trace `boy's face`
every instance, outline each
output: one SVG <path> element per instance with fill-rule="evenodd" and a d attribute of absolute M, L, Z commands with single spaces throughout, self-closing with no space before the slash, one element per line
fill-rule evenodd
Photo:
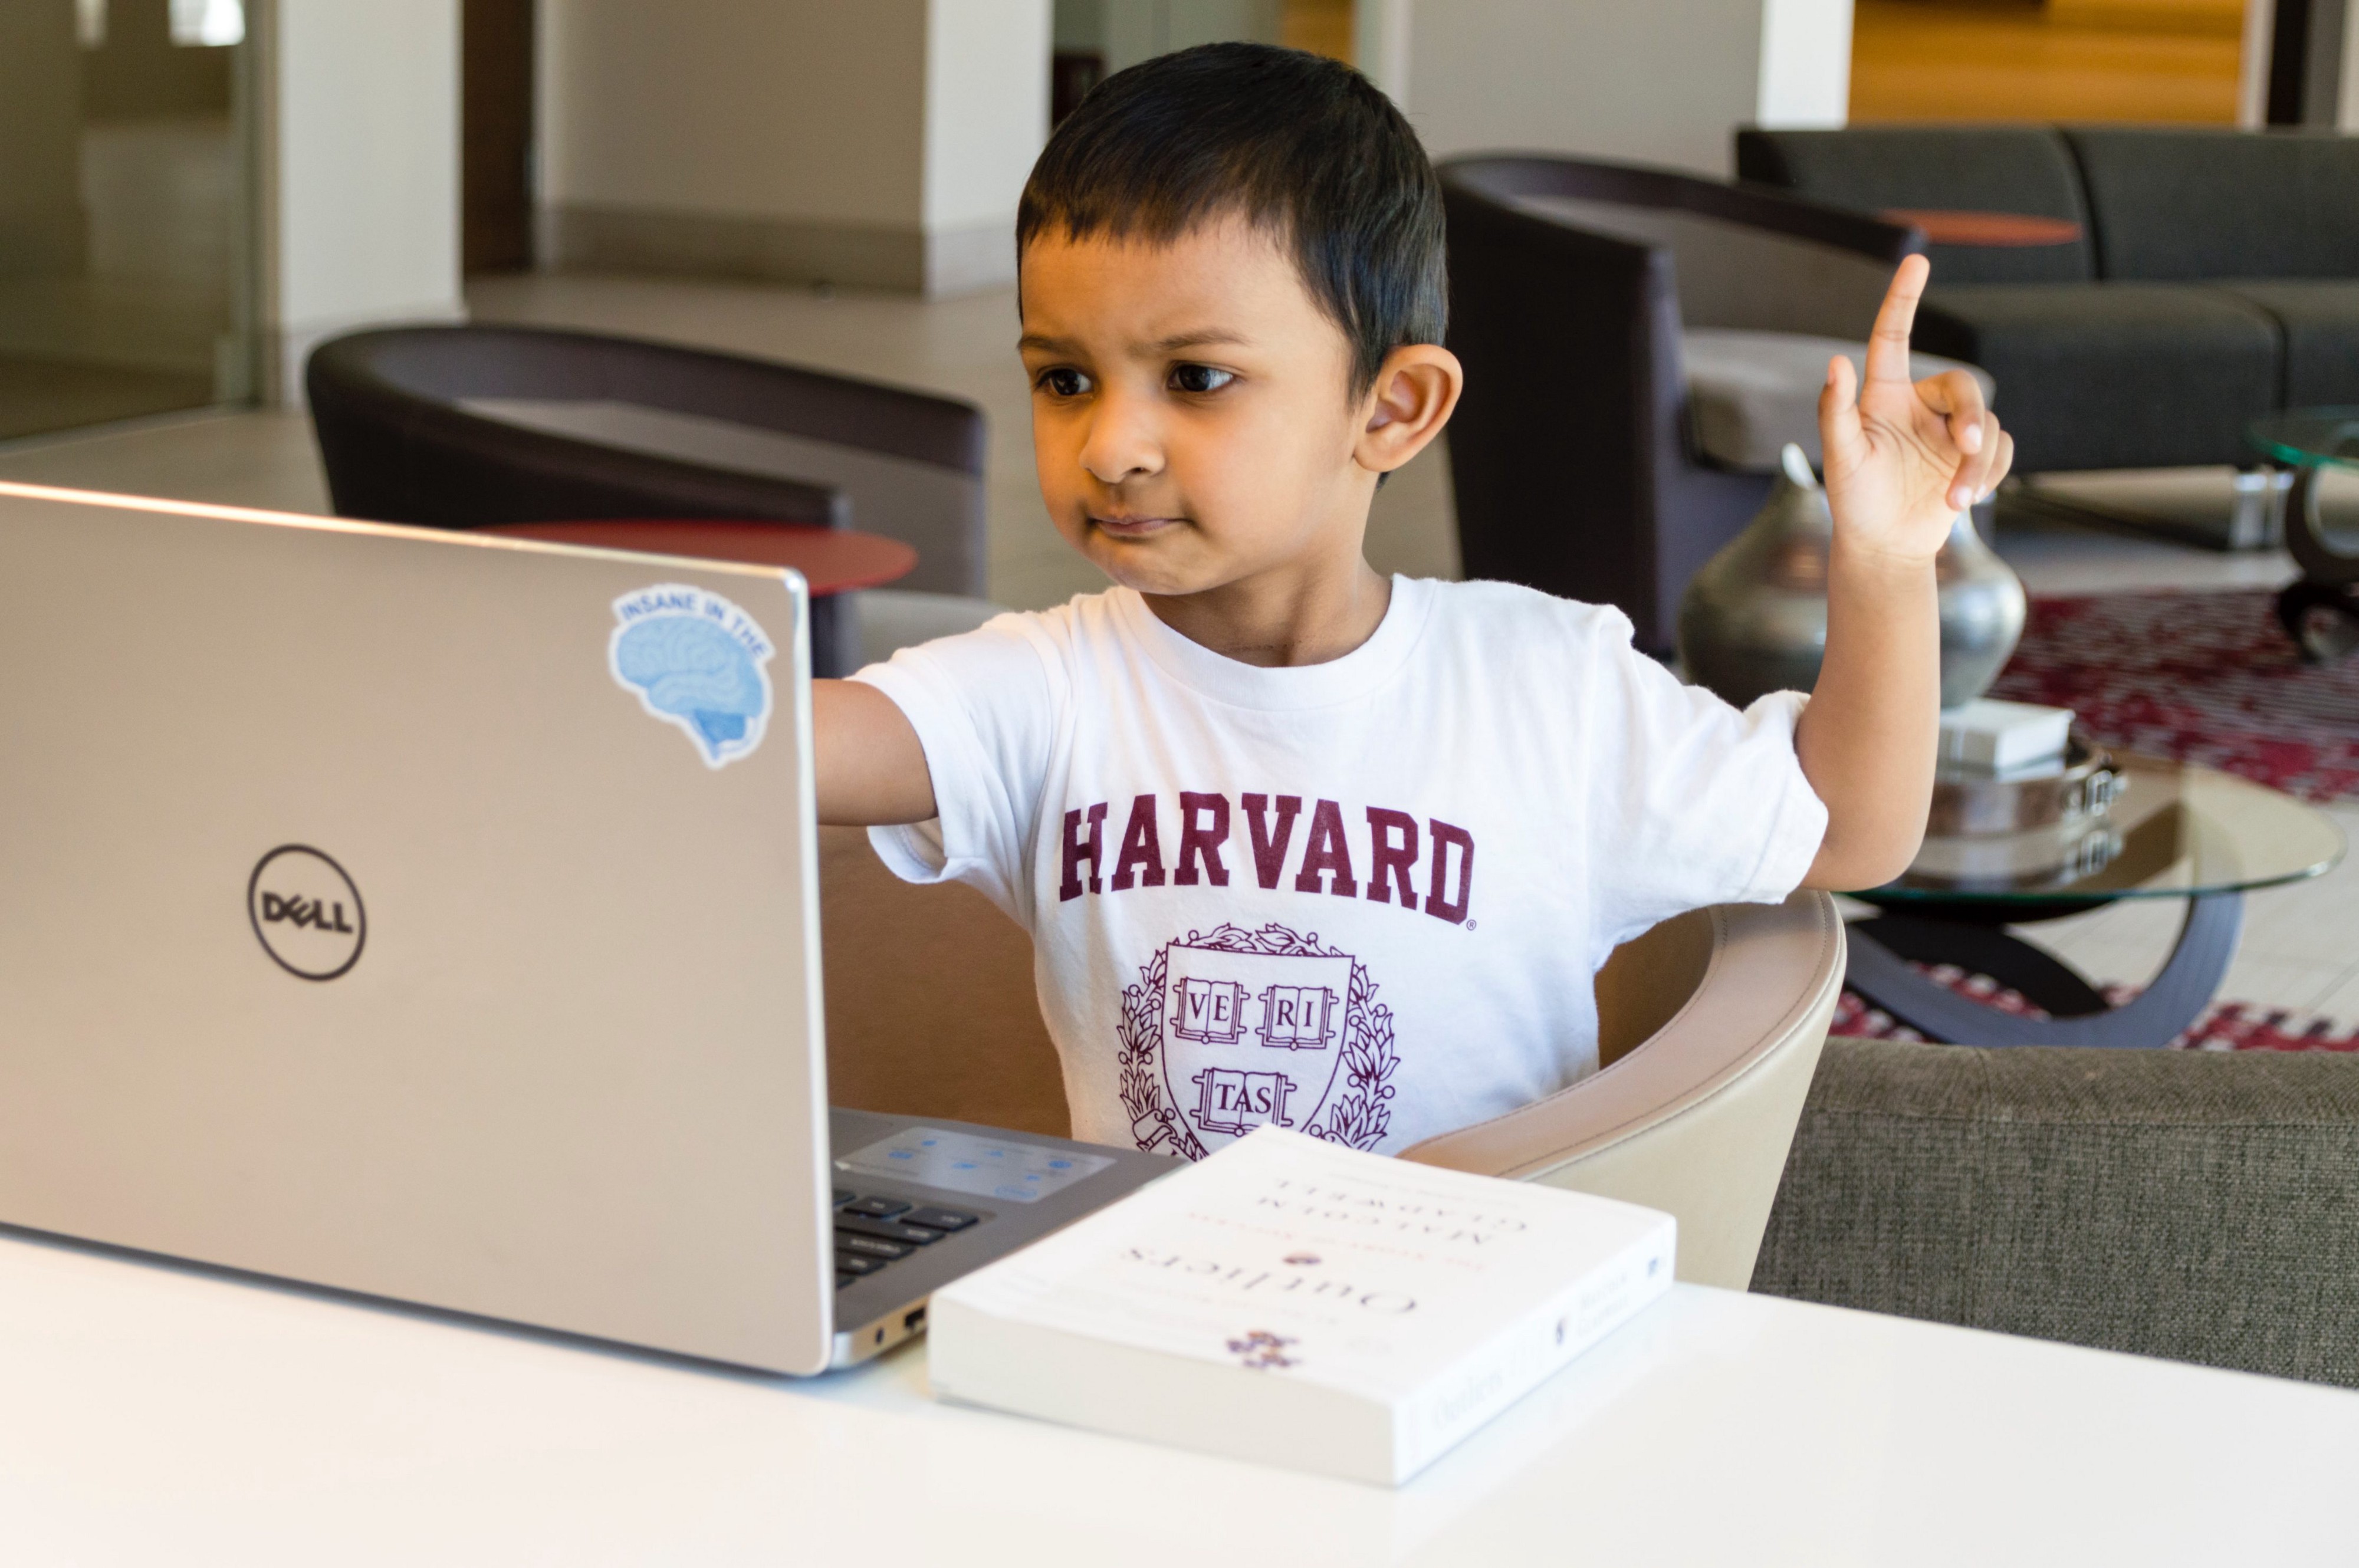
<path fill-rule="evenodd" d="M 1405 462 L 1430 433 L 1404 452 L 1382 411 L 1386 378 L 1364 397 L 1350 398 L 1351 346 L 1308 293 L 1291 260 L 1270 235 L 1233 219 L 1202 225 L 1168 244 L 1067 238 L 1054 229 L 1027 245 L 1021 267 L 1022 356 L 1032 384 L 1036 458 L 1044 499 L 1060 533 L 1116 582 L 1150 594 L 1190 594 L 1339 560 L 1355 566 L 1377 473 Z"/>

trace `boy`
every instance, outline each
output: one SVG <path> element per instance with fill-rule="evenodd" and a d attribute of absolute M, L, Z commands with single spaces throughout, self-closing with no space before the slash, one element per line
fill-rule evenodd
<path fill-rule="evenodd" d="M 1739 713 L 1634 651 L 1624 615 L 1508 585 L 1386 580 L 1365 564 L 1361 543 L 1375 487 L 1440 433 L 1462 383 L 1443 341 L 1444 269 L 1440 190 L 1413 133 L 1386 99 L 1349 68 L 1289 50 L 1222 44 L 1160 58 L 1108 79 L 1055 133 L 1032 173 L 1018 216 L 1022 358 L 1032 381 L 1038 477 L 1055 526 L 1117 586 L 914 649 L 814 692 L 821 820 L 871 825 L 875 848 L 904 878 L 972 881 L 1027 927 L 1079 1138 L 1198 1157 L 1266 1122 L 1383 1152 L 1516 1108 L 1595 1068 L 1594 971 L 1617 943 L 1685 908 L 1884 882 L 1912 858 L 1925 820 L 1937 735 L 1938 630 L 1932 560 L 1955 514 L 2005 474 L 2010 444 L 1963 374 L 1908 384 L 1906 341 L 1925 265 L 1905 262 L 1882 310 L 1857 398 L 1848 361 L 1834 360 L 1821 408 L 1835 536 L 1824 670 L 1809 702 L 1784 692 Z"/>

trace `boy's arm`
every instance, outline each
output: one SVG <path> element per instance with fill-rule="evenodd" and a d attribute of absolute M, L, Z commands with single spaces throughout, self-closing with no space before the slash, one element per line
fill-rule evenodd
<path fill-rule="evenodd" d="M 897 824 L 922 822 L 938 814 L 929 772 L 918 734 L 897 705 L 879 689 L 842 679 L 812 681 L 812 711 L 818 819 L 822 823 L 852 825 Z"/>
<path fill-rule="evenodd" d="M 1820 405 L 1826 489 L 1833 518 L 1825 657 L 1795 738 L 1801 768 L 1829 812 L 1825 835 L 1804 885 L 1834 890 L 1876 887 L 1904 871 L 1921 844 L 1930 803 L 1939 727 L 1939 617 L 1933 561 L 1957 513 L 1988 494 L 2007 472 L 2014 444 L 1986 408 L 1975 379 L 1960 370 L 1912 384 L 1908 373 L 1908 334 L 1930 267 L 1920 256 L 1904 259 L 1878 313 L 1858 392 L 1849 359 L 1834 358 Z"/>

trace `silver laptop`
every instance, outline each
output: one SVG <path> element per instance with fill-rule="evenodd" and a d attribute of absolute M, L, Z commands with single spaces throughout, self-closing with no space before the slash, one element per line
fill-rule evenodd
<path fill-rule="evenodd" d="M 1125 1150 L 827 1108 L 804 586 L 793 572 L 0 485 L 0 1224 L 775 1371 L 808 1374 L 872 1354 L 918 1331 L 932 1288 L 1151 1180 L 1169 1164 Z"/>

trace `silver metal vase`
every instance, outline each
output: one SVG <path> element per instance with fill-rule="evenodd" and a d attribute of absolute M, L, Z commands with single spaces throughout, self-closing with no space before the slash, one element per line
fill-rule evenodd
<path fill-rule="evenodd" d="M 1823 657 L 1827 613 L 1826 583 L 1833 525 L 1825 495 L 1801 448 L 1788 443 L 1781 454 L 1781 474 L 1756 518 L 1699 571 L 1682 597 L 1677 647 L 1689 679 L 1741 707 L 1769 691 L 1811 689 Z M 1961 513 L 1935 562 L 1940 601 L 1941 702 L 1946 709 L 1984 692 L 2011 654 L 2024 626 L 2027 602 L 2019 578 L 1983 540 L 1969 513 Z"/>

